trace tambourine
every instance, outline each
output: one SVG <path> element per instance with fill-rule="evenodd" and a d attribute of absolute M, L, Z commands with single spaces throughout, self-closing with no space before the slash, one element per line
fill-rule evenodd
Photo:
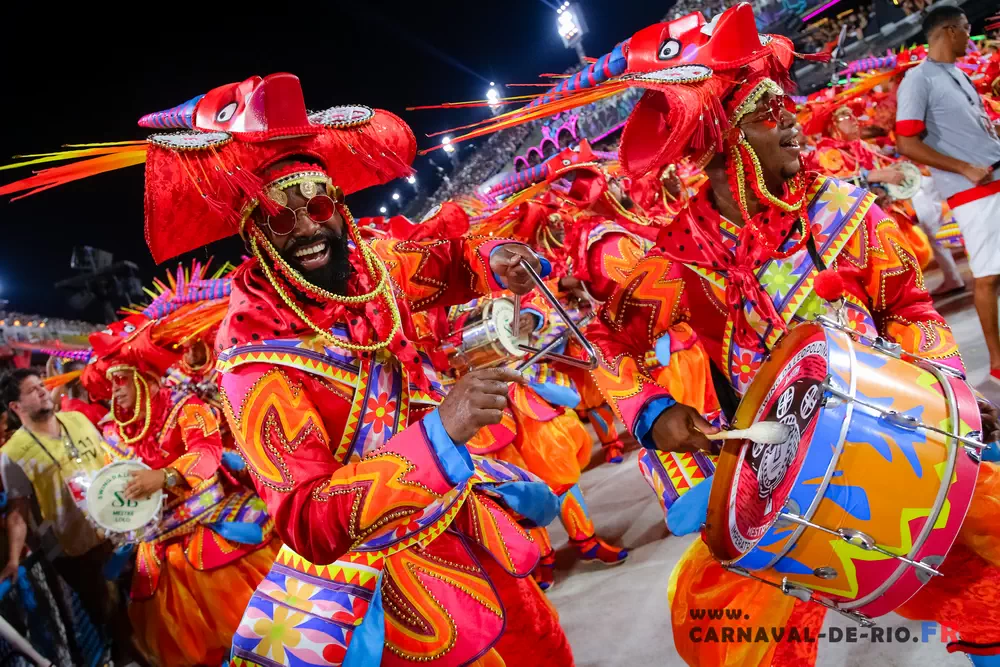
<path fill-rule="evenodd" d="M 884 183 L 880 184 L 886 191 L 893 200 L 903 200 L 910 199 L 917 194 L 921 187 L 923 175 L 917 166 L 908 162 L 901 162 L 892 166 L 903 173 L 904 177 L 903 183 L 899 185 L 888 183 Z"/>
<path fill-rule="evenodd" d="M 131 473 L 140 470 L 151 470 L 149 466 L 137 460 L 125 460 L 112 463 L 101 469 L 94 477 L 87 491 L 87 511 L 94 524 L 103 529 L 111 537 L 117 536 L 122 541 L 132 541 L 149 526 L 158 520 L 163 504 L 163 493 L 155 493 L 144 500 L 134 500 L 125 498 L 125 489 L 131 478 Z"/>

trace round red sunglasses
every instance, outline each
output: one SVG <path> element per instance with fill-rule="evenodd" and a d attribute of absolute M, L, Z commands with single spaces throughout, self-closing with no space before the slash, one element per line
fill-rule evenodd
<path fill-rule="evenodd" d="M 313 188 L 300 187 L 300 192 L 308 199 L 305 206 L 294 209 L 287 207 L 287 195 L 281 190 L 272 190 L 268 195 L 279 210 L 276 214 L 266 216 L 265 223 L 271 232 L 277 236 L 284 236 L 290 234 L 294 229 L 299 211 L 305 210 L 310 219 L 317 223 L 325 223 L 333 217 L 336 211 L 336 201 L 325 193 L 317 193 L 313 183 Z"/>

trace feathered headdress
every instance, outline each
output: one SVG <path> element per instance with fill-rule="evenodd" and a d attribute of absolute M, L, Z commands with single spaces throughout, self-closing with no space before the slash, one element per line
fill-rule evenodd
<path fill-rule="evenodd" d="M 25 156 L 26 160 L 0 168 L 4 169 L 69 160 L 79 161 L 41 170 L 32 176 L 0 188 L 0 195 L 20 193 L 25 197 L 73 180 L 145 162 L 145 235 L 154 259 L 158 262 L 240 232 L 249 212 L 255 205 L 272 206 L 264 193 L 263 173 L 278 162 L 295 156 L 319 165 L 341 191 L 347 194 L 409 174 L 416 149 L 415 139 L 407 124 L 391 113 L 359 105 L 338 106 L 314 113 L 307 113 L 299 80 L 293 74 L 279 73 L 222 86 L 171 109 L 142 117 L 139 126 L 161 131 L 144 140 L 68 147 L 73 150 Z"/>
<path fill-rule="evenodd" d="M 205 337 L 219 326 L 228 309 L 231 284 L 226 275 L 232 267 L 227 263 L 209 275 L 209 264 L 195 261 L 189 267 L 179 264 L 175 271 L 166 273 L 166 280 L 154 279 L 153 289 L 143 288 L 152 300 L 146 304 L 134 304 L 121 311 L 127 316 L 89 337 L 94 355 L 82 379 L 88 391 L 100 397 L 111 394 L 107 376 L 110 369 L 120 366 L 135 368 L 153 377 L 160 377 L 181 358 L 183 346 L 192 340 Z"/>
<path fill-rule="evenodd" d="M 522 108 L 464 128 L 470 131 L 453 139 L 452 143 L 480 136 L 607 98 L 633 86 L 647 90 L 624 128 L 618 157 L 628 175 L 637 178 L 689 156 L 701 164 L 721 149 L 733 114 L 740 112 L 744 98 L 734 99 L 733 94 L 748 96 L 754 93 L 754 84 L 768 77 L 781 86 L 789 85 L 788 70 L 795 56 L 791 42 L 783 36 L 758 34 L 751 5 L 743 3 L 721 13 L 709 24 L 700 13 L 644 28 L 597 61 Z"/>

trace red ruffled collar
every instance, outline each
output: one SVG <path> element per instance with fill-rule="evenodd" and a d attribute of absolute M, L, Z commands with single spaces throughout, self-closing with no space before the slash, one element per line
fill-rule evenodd
<path fill-rule="evenodd" d="M 809 240 L 809 227 L 805 224 L 805 232 L 797 231 L 798 213 L 788 213 L 776 207 L 768 207 L 739 229 L 734 248 L 730 248 L 722 234 L 722 217 L 709 198 L 710 188 L 706 186 L 681 210 L 672 223 L 661 230 L 656 244 L 664 255 L 672 260 L 722 274 L 726 279 L 726 300 L 734 326 L 734 339 L 741 347 L 763 350 L 763 342 L 748 319 L 746 305 L 759 318 L 783 332 L 788 328 L 755 273 L 768 261 L 797 252 Z M 779 253 L 778 248 L 788 239 L 795 241 L 791 249 Z M 815 175 L 810 175 L 802 186 L 808 188 Z"/>

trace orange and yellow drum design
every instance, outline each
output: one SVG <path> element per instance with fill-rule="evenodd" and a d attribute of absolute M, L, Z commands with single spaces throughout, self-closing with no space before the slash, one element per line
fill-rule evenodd
<path fill-rule="evenodd" d="M 758 421 L 780 421 L 788 426 L 790 436 L 781 444 L 768 446 L 746 441 L 729 441 L 718 460 L 704 536 L 714 556 L 727 565 L 811 596 L 841 611 L 875 617 L 892 611 L 919 590 L 946 557 L 967 512 L 978 472 L 978 448 L 928 429 L 924 425 L 976 440 L 982 424 L 973 392 L 964 380 L 925 363 L 899 358 L 898 353 L 836 328 L 812 323 L 799 325 L 778 344 L 744 395 L 735 419 L 736 429 Z"/>

